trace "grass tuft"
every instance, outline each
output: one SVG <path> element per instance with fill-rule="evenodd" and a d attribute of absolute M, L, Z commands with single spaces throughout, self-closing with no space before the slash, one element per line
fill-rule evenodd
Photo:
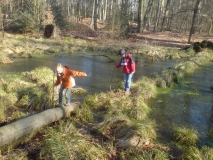
<path fill-rule="evenodd" d="M 181 160 L 204 160 L 202 157 L 202 155 L 199 150 L 198 148 L 191 146 L 190 147 L 186 149 L 184 154 L 181 156 Z"/>
<path fill-rule="evenodd" d="M 213 160 L 213 148 L 211 148 L 207 146 L 203 146 L 201 150 L 200 151 L 202 155 L 203 160 Z"/>
<path fill-rule="evenodd" d="M 195 131 L 194 130 L 183 127 L 182 128 L 180 127 L 176 127 L 175 129 L 174 127 L 173 136 L 173 140 L 181 145 L 188 146 L 196 146 L 198 142 L 198 133 Z"/>
<path fill-rule="evenodd" d="M 133 118 L 137 120 L 143 120 L 149 117 L 147 115 L 149 112 L 150 114 L 151 108 L 148 107 L 144 102 L 140 102 L 139 104 L 131 108 L 129 116 L 131 118 Z M 140 100 L 139 98 L 138 100 Z"/>
<path fill-rule="evenodd" d="M 59 125 L 60 127 L 58 130 L 50 127 L 47 129 L 46 134 L 47 137 L 45 141 L 45 145 L 42 150 L 41 155 L 41 157 L 46 158 L 44 157 L 49 157 L 52 159 L 68 159 L 72 160 L 79 159 L 100 159 L 107 160 L 108 158 L 107 153 L 104 148 L 89 136 L 87 135 L 82 135 L 75 127 L 72 123 L 68 122 L 59 122 L 64 124 Z"/>
<path fill-rule="evenodd" d="M 139 99 L 143 99 L 141 100 L 145 101 L 155 96 L 156 94 L 156 86 L 154 81 L 146 77 L 143 77 L 142 79 L 138 81 L 132 86 L 132 90 L 131 91 L 133 96 L 137 97 Z"/>
<path fill-rule="evenodd" d="M 110 139 L 114 137 L 113 136 L 117 137 L 121 137 L 126 134 L 125 131 L 126 133 L 128 129 L 132 124 L 131 120 L 125 115 L 121 113 L 114 115 L 109 115 L 105 117 L 104 121 L 98 124 L 98 125 L 94 127 L 103 135 Z"/>
<path fill-rule="evenodd" d="M 76 115 L 75 117 L 80 121 L 84 122 L 85 123 L 89 123 L 93 122 L 94 118 L 93 114 L 89 106 L 84 103 L 80 109 L 78 109 L 75 111 Z"/>
<path fill-rule="evenodd" d="M 40 67 L 38 68 L 37 68 L 29 72 L 23 72 L 22 74 L 27 77 L 31 80 L 35 82 L 39 85 L 44 86 L 49 82 L 51 81 L 52 83 L 53 75 L 53 71 L 50 69 L 46 67 Z"/>
<path fill-rule="evenodd" d="M 131 154 L 128 157 L 127 155 L 127 159 L 136 160 L 170 160 L 169 155 L 167 152 L 157 149 L 150 149 L 146 150 L 142 150 L 142 151 Z"/>
<path fill-rule="evenodd" d="M 118 141 L 117 145 L 120 147 L 125 148 L 134 146 L 137 147 L 141 147 L 145 146 L 150 145 L 151 141 L 155 139 L 156 137 L 156 133 L 154 127 L 155 126 L 154 122 L 150 121 L 146 120 L 148 121 L 146 121 L 135 123 L 128 127 L 128 132 L 126 132 L 125 136 L 124 136 Z"/>

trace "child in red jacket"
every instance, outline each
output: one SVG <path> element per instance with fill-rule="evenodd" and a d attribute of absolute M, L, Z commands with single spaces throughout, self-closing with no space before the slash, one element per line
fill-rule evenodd
<path fill-rule="evenodd" d="M 121 68 L 119 67 L 123 66 L 124 80 L 124 90 L 125 94 L 129 94 L 130 89 L 133 75 L 134 74 L 136 69 L 135 66 L 135 62 L 132 56 L 132 54 L 127 52 L 127 51 L 123 49 L 119 51 L 118 55 L 122 56 L 121 60 L 116 66 L 116 68 Z"/>

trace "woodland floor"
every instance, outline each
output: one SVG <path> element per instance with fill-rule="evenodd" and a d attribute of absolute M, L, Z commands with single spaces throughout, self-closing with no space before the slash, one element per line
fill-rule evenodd
<path fill-rule="evenodd" d="M 148 31 L 144 31 L 143 33 L 136 33 L 136 29 L 137 25 L 136 24 L 132 24 L 133 30 L 132 28 L 132 33 L 129 33 L 129 38 L 126 40 L 132 43 L 137 42 L 141 43 L 140 42 L 144 43 L 145 42 L 151 45 L 154 45 L 168 47 L 183 48 L 190 45 L 191 44 L 188 44 L 189 33 L 180 33 L 172 31 L 154 32 L 152 30 Z M 81 38 L 91 40 L 104 40 L 112 38 L 112 37 L 116 39 L 117 38 L 113 37 L 116 33 L 112 33 L 106 29 L 100 21 L 98 21 L 98 30 L 96 33 L 91 27 L 91 19 L 84 19 L 80 21 L 79 21 L 78 25 L 73 29 L 76 31 L 65 32 L 67 33 L 61 33 L 67 35 L 72 35 L 77 38 Z M 192 35 L 191 39 L 191 43 L 200 42 L 204 40 L 211 41 L 213 41 L 213 33 L 209 35 L 196 33 Z"/>

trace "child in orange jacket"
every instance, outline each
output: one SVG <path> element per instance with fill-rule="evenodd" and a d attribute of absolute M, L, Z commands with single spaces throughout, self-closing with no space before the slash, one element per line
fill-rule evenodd
<path fill-rule="evenodd" d="M 60 65 L 62 64 L 58 64 L 56 68 L 57 75 L 57 79 L 55 83 L 55 87 L 56 86 L 60 84 L 61 86 L 59 90 L 59 104 L 57 105 L 62 106 L 63 106 L 62 100 L 63 92 L 64 88 L 66 91 L 65 90 L 66 105 L 70 105 L 71 100 L 70 99 L 70 92 L 73 85 L 71 80 L 71 76 L 86 76 L 88 75 L 84 72 L 80 72 L 73 70 L 69 69 L 69 67 L 65 66 Z"/>

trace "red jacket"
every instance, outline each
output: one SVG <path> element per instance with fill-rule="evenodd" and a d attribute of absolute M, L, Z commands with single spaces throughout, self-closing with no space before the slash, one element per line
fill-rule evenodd
<path fill-rule="evenodd" d="M 64 66 L 63 69 L 63 75 L 61 77 L 57 75 L 57 79 L 55 85 L 56 86 L 60 84 L 62 84 L 60 85 L 64 88 L 68 88 L 72 87 L 72 84 L 70 76 L 86 76 L 86 73 L 84 72 L 80 72 L 73 70 L 70 69 L 66 66 Z"/>
<path fill-rule="evenodd" d="M 123 67 L 123 71 L 125 74 L 129 74 L 136 71 L 135 62 L 133 58 L 131 53 L 127 53 L 125 56 L 127 65 L 124 65 Z M 120 68 L 122 65 L 121 64 L 121 60 L 116 66 L 116 68 Z"/>

